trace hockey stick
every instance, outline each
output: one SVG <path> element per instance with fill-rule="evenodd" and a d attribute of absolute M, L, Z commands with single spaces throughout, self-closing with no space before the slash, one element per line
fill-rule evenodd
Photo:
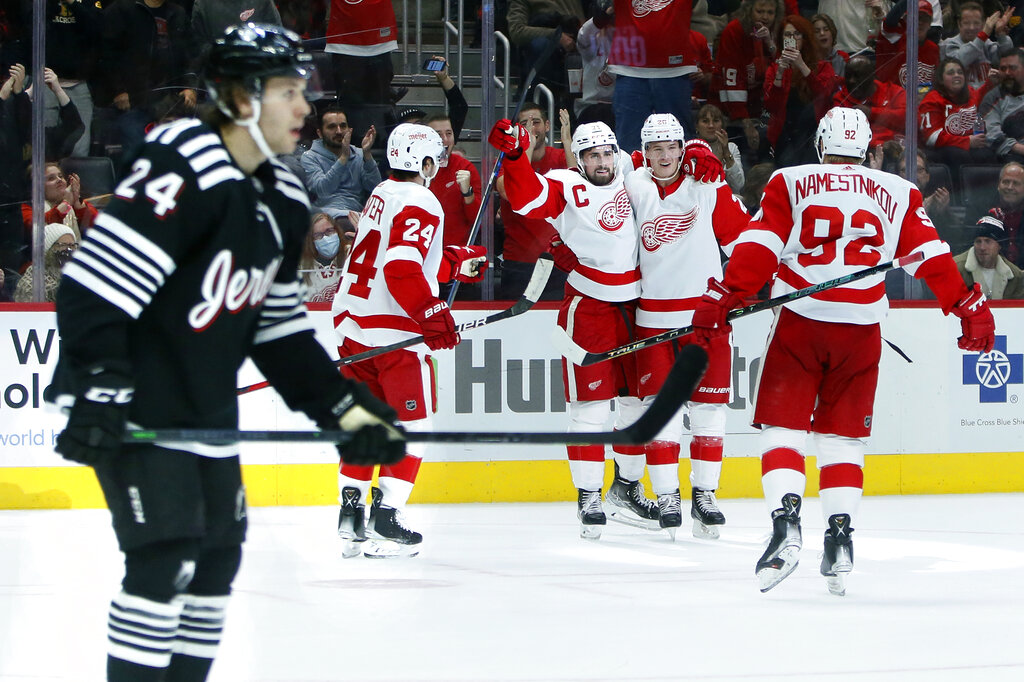
<path fill-rule="evenodd" d="M 630 343 L 604 352 L 588 352 L 574 342 L 561 327 L 556 326 L 552 334 L 552 340 L 555 346 L 568 361 L 578 366 L 589 366 L 684 336 L 693 332 L 694 327 L 689 325 Z M 858 280 L 918 262 L 924 259 L 923 252 L 915 252 L 905 257 L 897 259 L 773 298 L 730 311 L 726 317 L 729 321 L 774 307 Z"/>
<path fill-rule="evenodd" d="M 559 26 L 533 65 L 526 78 L 521 84 L 521 91 L 519 99 L 510 119 L 514 122 L 517 120 L 518 114 L 525 101 L 525 97 L 537 75 L 538 70 L 551 56 L 558 45 L 563 32 Z M 467 241 L 467 246 L 472 246 L 476 239 L 485 210 L 489 203 L 492 190 L 497 178 L 505 155 L 503 151 L 499 153 L 496 160 L 481 198 L 481 204 L 470 231 Z M 457 292 L 460 282 L 456 280 L 452 285 L 446 303 L 451 306 Z"/>
<path fill-rule="evenodd" d="M 621 430 L 585 433 L 553 432 L 406 432 L 407 442 L 428 443 L 563 444 L 573 445 L 604 444 L 637 445 L 647 443 L 654 439 L 664 426 L 690 397 L 702 377 L 707 365 L 707 355 L 701 347 L 694 344 L 682 349 L 672 369 L 651 405 L 636 422 Z M 127 443 L 176 443 L 199 442 L 213 444 L 244 442 L 302 442 L 345 443 L 352 438 L 352 432 L 335 430 L 317 431 L 247 431 L 231 429 L 156 429 L 152 430 L 128 430 L 121 439 Z"/>
<path fill-rule="evenodd" d="M 537 260 L 530 280 L 523 294 L 512 306 L 483 318 L 456 325 L 455 330 L 460 333 L 523 314 L 532 308 L 543 292 L 553 267 L 553 257 L 545 252 Z M 412 338 L 343 358 L 335 363 L 340 367 L 357 363 L 383 354 L 415 345 L 423 341 L 423 336 L 419 335 Z M 236 394 L 243 395 L 269 386 L 269 382 L 263 381 L 237 389 Z"/>

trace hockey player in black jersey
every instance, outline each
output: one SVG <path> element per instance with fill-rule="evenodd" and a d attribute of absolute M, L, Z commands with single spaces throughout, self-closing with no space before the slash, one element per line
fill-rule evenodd
<path fill-rule="evenodd" d="M 112 601 L 109 617 L 108 680 L 205 680 L 219 643 L 232 581 L 239 567 L 247 517 L 237 447 L 196 442 L 121 446 L 124 427 L 237 428 L 236 373 L 245 358 L 251 358 L 292 409 L 303 411 L 323 428 L 341 428 L 354 434 L 342 451 L 343 460 L 359 464 L 394 464 L 405 452 L 404 434 L 392 409 L 371 396 L 363 385 L 343 378 L 315 338 L 302 301 L 297 266 L 308 225 L 309 202 L 300 181 L 274 156 L 293 151 L 309 107 L 303 95 L 311 59 L 294 34 L 278 27 L 251 25 L 229 28 L 209 52 L 205 75 L 216 110 L 204 119 L 184 119 L 153 129 L 65 273 L 56 304 L 62 351 L 49 397 L 70 412 L 55 449 L 66 458 L 93 466 L 107 501 L 126 568 L 121 591 Z"/>

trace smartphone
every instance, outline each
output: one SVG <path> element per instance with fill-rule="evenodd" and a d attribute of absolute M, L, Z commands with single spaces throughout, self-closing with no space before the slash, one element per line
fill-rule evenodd
<path fill-rule="evenodd" d="M 796 49 L 796 39 L 792 37 L 784 37 L 783 42 L 783 49 Z"/>
<path fill-rule="evenodd" d="M 445 68 L 446 64 L 445 60 L 441 59 L 435 59 L 431 58 L 426 60 L 423 65 L 423 69 L 427 71 L 437 72 L 442 70 Z"/>

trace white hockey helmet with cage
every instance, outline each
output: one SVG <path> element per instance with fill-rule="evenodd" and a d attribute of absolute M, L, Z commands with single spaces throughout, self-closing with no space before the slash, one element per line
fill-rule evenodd
<path fill-rule="evenodd" d="M 684 129 L 673 114 L 652 114 L 646 119 L 641 130 L 641 147 L 644 151 L 649 143 L 663 141 L 678 141 L 682 144 L 686 143 Z"/>
<path fill-rule="evenodd" d="M 446 150 L 438 133 L 427 125 L 404 123 L 397 126 L 389 136 L 387 144 L 387 157 L 390 168 L 396 170 L 418 172 L 428 183 L 433 176 L 424 176 L 423 163 L 428 158 L 433 161 L 435 175 L 440 165 Z"/>
<path fill-rule="evenodd" d="M 571 145 L 571 151 L 576 159 L 579 169 L 583 172 L 583 165 L 581 155 L 585 150 L 600 146 L 611 145 L 615 153 L 618 154 L 618 144 L 614 133 L 608 125 L 599 121 L 580 125 L 573 134 Z"/>
<path fill-rule="evenodd" d="M 833 107 L 820 119 L 815 138 L 815 146 L 819 161 L 823 161 L 825 155 L 832 155 L 864 159 L 872 138 L 872 132 L 865 114 L 859 109 L 843 107 Z"/>

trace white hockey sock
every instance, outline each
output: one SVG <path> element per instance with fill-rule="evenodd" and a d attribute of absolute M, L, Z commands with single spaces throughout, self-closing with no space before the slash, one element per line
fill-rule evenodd
<path fill-rule="evenodd" d="M 652 491 L 657 495 L 672 493 L 680 489 L 679 472 L 679 458 L 680 448 L 679 443 L 659 440 L 654 440 L 646 446 L 646 455 L 648 471 L 651 481 Z"/>
<path fill-rule="evenodd" d="M 613 456 L 615 461 L 618 465 L 619 474 L 621 478 L 631 482 L 639 480 L 642 477 L 646 460 L 643 446 L 615 446 L 613 449 Z M 621 452 L 629 449 L 637 450 L 640 452 Z"/>
<path fill-rule="evenodd" d="M 112 658 L 152 668 L 165 668 L 169 665 L 183 604 L 180 598 L 176 598 L 169 603 L 158 602 L 122 591 L 111 601 L 108 623 L 108 655 Z"/>
<path fill-rule="evenodd" d="M 863 471 L 860 466 L 849 463 L 841 463 L 822 468 L 819 476 L 820 486 L 820 496 L 823 519 L 827 523 L 830 516 L 837 514 L 848 514 L 853 518 L 858 511 L 863 492 Z"/>
<path fill-rule="evenodd" d="M 229 599 L 229 595 L 215 596 L 207 596 L 186 594 L 181 596 L 183 607 L 173 647 L 173 653 L 197 658 L 214 659 L 220 643 L 224 625 L 226 607 Z"/>
<path fill-rule="evenodd" d="M 406 504 L 411 494 L 413 487 L 413 483 L 402 479 L 386 476 L 380 476 L 378 482 L 382 495 L 382 505 L 400 510 L 404 510 Z"/>
<path fill-rule="evenodd" d="M 587 446 L 567 446 L 570 469 L 574 486 L 579 489 L 593 491 L 601 490 L 603 486 L 605 469 L 604 458 L 604 446 L 598 445 L 591 445 Z"/>

